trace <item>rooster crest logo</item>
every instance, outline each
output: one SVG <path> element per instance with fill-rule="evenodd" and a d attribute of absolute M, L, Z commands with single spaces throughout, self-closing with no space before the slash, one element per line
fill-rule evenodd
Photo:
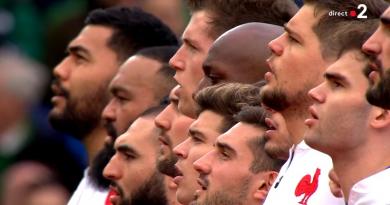
<path fill-rule="evenodd" d="M 307 203 L 310 197 L 314 194 L 318 187 L 318 179 L 321 172 L 322 171 L 318 168 L 317 168 L 313 178 L 312 178 L 310 174 L 308 174 L 302 177 L 302 178 L 299 182 L 295 190 L 295 196 L 299 196 L 304 195 L 301 201 L 297 203 L 304 205 L 307 205 Z"/>

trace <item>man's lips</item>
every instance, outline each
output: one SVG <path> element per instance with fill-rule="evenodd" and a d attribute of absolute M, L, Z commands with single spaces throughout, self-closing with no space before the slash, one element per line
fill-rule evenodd
<path fill-rule="evenodd" d="M 175 86 L 174 95 L 175 95 L 179 97 L 180 98 L 182 90 L 181 92 L 182 88 L 182 86 L 178 83 L 179 84 L 176 88 Z"/>
<path fill-rule="evenodd" d="M 318 119 L 318 116 L 313 106 L 310 106 L 309 109 L 310 115 L 311 113 L 312 118 L 317 119 Z"/>
<path fill-rule="evenodd" d="M 201 176 L 200 175 L 198 179 L 197 177 L 197 182 L 200 186 L 202 189 L 203 190 L 207 190 L 208 184 L 207 180 L 203 179 L 205 178 Z"/>
<path fill-rule="evenodd" d="M 265 123 L 267 124 L 268 130 L 275 130 L 277 129 L 277 125 L 276 124 L 272 119 L 267 117 L 266 119 L 265 117 Z"/>
<path fill-rule="evenodd" d="M 378 82 L 380 77 L 378 72 L 376 71 L 371 71 L 368 76 L 369 79 L 371 84 L 376 84 L 374 83 Z"/>
<path fill-rule="evenodd" d="M 375 60 L 369 63 L 369 68 L 374 71 L 379 71 L 379 69 L 380 69 L 378 64 Z"/>
<path fill-rule="evenodd" d="M 269 140 L 273 134 L 274 133 L 275 133 L 277 129 L 277 125 L 276 124 L 272 119 L 267 117 L 266 119 L 265 117 L 265 122 L 267 126 L 268 129 L 265 132 L 264 136 L 266 140 Z"/>
<path fill-rule="evenodd" d="M 268 66 L 268 69 L 271 70 L 271 57 L 270 57 L 266 59 L 266 62 Z"/>
<path fill-rule="evenodd" d="M 110 185 L 109 188 L 110 194 L 114 195 L 118 195 L 119 197 L 120 193 L 117 187 L 113 185 Z"/>
<path fill-rule="evenodd" d="M 60 88 L 58 88 L 60 87 L 54 84 L 52 84 L 51 87 L 52 91 L 54 95 L 60 96 L 64 95 L 64 94 Z"/>
<path fill-rule="evenodd" d="M 272 78 L 274 75 L 272 72 L 266 72 L 264 75 L 264 79 L 266 82 L 270 82 Z"/>
<path fill-rule="evenodd" d="M 69 92 L 64 88 L 56 81 L 54 81 L 51 85 L 51 89 L 53 93 L 53 97 L 62 97 L 67 98 L 69 96 Z"/>
<path fill-rule="evenodd" d="M 304 123 L 309 127 L 312 127 L 316 122 L 319 119 L 317 114 L 313 106 L 310 106 L 309 109 L 309 113 L 311 114 L 311 118 L 306 119 Z"/>
<path fill-rule="evenodd" d="M 269 82 L 274 75 L 273 68 L 271 63 L 271 59 L 269 57 L 266 61 L 268 69 L 268 70 L 264 75 L 264 80 L 267 82 Z"/>
<path fill-rule="evenodd" d="M 181 170 L 180 169 L 177 165 L 175 165 L 175 169 L 176 171 L 173 181 L 176 185 L 179 185 L 182 179 L 183 179 L 183 175 Z"/>
<path fill-rule="evenodd" d="M 161 134 L 158 138 L 158 139 L 163 145 L 170 146 L 169 141 L 168 143 L 167 136 L 165 134 Z"/>
<path fill-rule="evenodd" d="M 116 205 L 120 203 L 119 202 L 121 197 L 120 193 L 117 188 L 117 187 L 110 185 L 109 190 L 109 194 L 108 196 L 111 203 L 112 204 Z"/>

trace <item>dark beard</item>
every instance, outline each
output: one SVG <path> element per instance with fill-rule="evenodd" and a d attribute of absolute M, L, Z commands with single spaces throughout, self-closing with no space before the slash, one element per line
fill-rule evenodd
<path fill-rule="evenodd" d="M 171 153 L 168 158 L 162 159 L 164 160 L 157 159 L 157 169 L 163 174 L 171 177 L 175 177 L 178 176 L 179 172 L 175 166 L 176 163 L 178 158 L 177 157 L 175 154 Z"/>
<path fill-rule="evenodd" d="M 88 173 L 90 177 L 93 184 L 94 185 L 99 189 L 103 190 L 108 188 L 110 184 L 110 181 L 103 176 L 103 171 L 106 166 L 109 162 L 112 157 L 115 153 L 114 144 L 115 141 L 118 136 L 117 131 L 114 126 L 113 122 L 106 122 L 105 125 L 106 130 L 108 135 L 111 139 L 110 143 L 106 143 L 102 150 L 100 150 L 92 162 Z"/>
<path fill-rule="evenodd" d="M 114 145 L 113 142 L 109 144 L 105 144 L 104 148 L 101 150 L 99 152 L 93 160 L 90 166 L 88 174 L 93 184 L 97 188 L 103 190 L 108 188 L 110 184 L 110 180 L 106 179 L 103 175 L 103 171 L 105 167 L 109 162 L 112 157 L 115 153 Z"/>
<path fill-rule="evenodd" d="M 101 121 L 101 113 L 107 103 L 109 99 L 106 88 L 107 84 L 102 82 L 102 85 L 94 91 L 90 91 L 88 95 L 83 96 L 83 98 L 75 100 L 70 97 L 69 93 L 66 92 L 65 96 L 67 100 L 65 108 L 61 114 L 56 114 L 51 112 L 49 115 L 49 122 L 51 123 L 52 127 L 59 131 L 67 133 L 81 140 L 87 135 L 92 132 L 95 128 L 99 126 Z M 53 82 L 58 84 L 58 81 Z"/>
<path fill-rule="evenodd" d="M 131 195 L 131 199 L 127 198 L 125 198 L 121 201 L 120 205 L 168 205 L 168 201 L 166 197 L 163 174 L 162 175 L 156 171 L 148 181 L 139 188 L 136 192 Z"/>
<path fill-rule="evenodd" d="M 380 80 L 377 85 L 373 85 L 368 89 L 366 93 L 366 97 L 369 103 L 375 106 L 377 106 L 386 109 L 390 109 L 390 70 L 388 69 L 382 76 Z"/>
<path fill-rule="evenodd" d="M 290 107 L 290 103 L 288 102 L 286 94 L 279 89 L 273 90 L 267 90 L 263 89 L 261 93 L 261 97 L 262 103 L 266 105 L 268 107 L 276 111 L 282 111 Z"/>

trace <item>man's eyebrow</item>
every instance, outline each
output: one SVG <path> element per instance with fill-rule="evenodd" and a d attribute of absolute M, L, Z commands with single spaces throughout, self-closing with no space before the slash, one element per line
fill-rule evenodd
<path fill-rule="evenodd" d="M 90 54 L 89 50 L 88 50 L 85 48 L 81 46 L 77 45 L 75 46 L 69 46 L 67 49 L 68 52 L 75 53 L 84 54 L 90 56 Z"/>
<path fill-rule="evenodd" d="M 236 152 L 232 147 L 225 143 L 217 141 L 216 143 L 216 147 L 220 150 L 223 150 L 233 154 L 236 154 Z"/>
<path fill-rule="evenodd" d="M 380 19 L 383 25 L 384 23 L 386 26 L 390 25 L 390 17 L 386 16 L 383 16 L 383 14 L 380 18 Z"/>
<path fill-rule="evenodd" d="M 200 49 L 198 42 L 198 41 L 195 40 L 190 38 L 184 38 L 183 41 L 184 43 L 191 46 L 192 47 L 196 47 L 196 48 Z"/>
<path fill-rule="evenodd" d="M 119 144 L 116 148 L 116 151 L 119 152 L 130 154 L 134 156 L 135 157 L 139 156 L 139 153 L 132 147 L 128 145 L 124 144 L 120 145 Z"/>
<path fill-rule="evenodd" d="M 172 97 L 169 99 L 172 104 L 177 107 L 178 105 L 179 99 L 176 97 Z"/>
<path fill-rule="evenodd" d="M 330 73 L 326 72 L 324 75 L 325 79 L 330 80 L 343 81 L 347 81 L 347 79 L 343 76 L 337 73 Z"/>
<path fill-rule="evenodd" d="M 118 85 L 113 85 L 109 87 L 109 90 L 111 94 L 115 95 L 119 93 L 119 92 L 128 95 L 128 97 L 131 97 L 131 92 L 128 91 L 130 90 L 125 89 L 125 88 Z"/>
<path fill-rule="evenodd" d="M 297 35 L 297 33 L 292 30 L 287 24 L 287 23 L 283 25 L 285 31 L 290 34 L 295 35 Z"/>
<path fill-rule="evenodd" d="M 205 139 L 205 137 L 203 133 L 196 129 L 192 128 L 191 129 L 190 127 L 189 132 L 190 137 L 193 137 L 197 136 L 198 138 Z"/>

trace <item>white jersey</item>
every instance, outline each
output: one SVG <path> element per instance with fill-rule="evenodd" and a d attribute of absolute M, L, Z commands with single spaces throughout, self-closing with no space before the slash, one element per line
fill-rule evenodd
<path fill-rule="evenodd" d="M 87 170 L 85 170 L 83 178 L 79 184 L 76 190 L 73 194 L 67 205 L 105 205 L 105 202 L 107 198 L 109 192 L 107 188 L 107 190 L 99 190 L 93 186 L 92 182 L 87 173 Z"/>
<path fill-rule="evenodd" d="M 390 205 L 390 193 L 388 188 L 390 183 L 390 169 L 387 169 L 380 172 L 370 176 L 360 181 L 353 185 L 349 195 L 348 205 Z"/>
<path fill-rule="evenodd" d="M 331 168 L 333 167 L 331 158 L 327 155 L 311 148 L 303 141 L 296 146 L 290 149 L 290 157 L 282 167 L 276 180 L 271 188 L 265 201 L 264 205 L 340 205 L 344 205 L 345 203 L 343 198 L 335 198 L 330 191 L 328 174 Z"/>

